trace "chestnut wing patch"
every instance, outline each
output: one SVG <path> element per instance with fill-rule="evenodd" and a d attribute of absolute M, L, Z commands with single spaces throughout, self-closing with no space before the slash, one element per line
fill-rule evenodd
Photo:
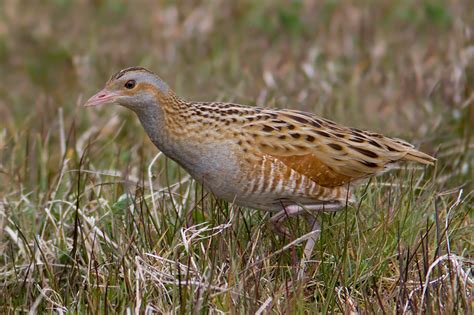
<path fill-rule="evenodd" d="M 402 140 L 386 137 L 379 134 L 343 126 L 326 119 L 302 112 L 287 110 L 262 110 L 260 115 L 267 115 L 261 120 L 248 122 L 244 127 L 252 139 L 249 144 L 260 152 L 271 156 L 279 160 L 292 169 L 309 178 L 321 186 L 330 187 L 341 186 L 354 181 L 376 175 L 386 170 L 390 164 L 403 160 L 417 161 L 426 164 L 433 164 L 435 159 L 414 149 L 412 145 Z"/>
<path fill-rule="evenodd" d="M 325 187 L 335 187 L 345 185 L 351 181 L 351 177 L 339 173 L 319 160 L 314 154 L 307 154 L 306 155 L 284 156 L 271 156 L 274 158 L 284 163 L 286 166 L 307 177 L 319 185 Z"/>

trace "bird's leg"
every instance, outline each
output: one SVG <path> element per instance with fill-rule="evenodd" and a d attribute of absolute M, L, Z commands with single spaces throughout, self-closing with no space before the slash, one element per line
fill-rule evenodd
<path fill-rule="evenodd" d="M 282 227 L 282 223 L 287 219 L 291 217 L 296 216 L 303 213 L 315 212 L 320 211 L 335 211 L 339 210 L 342 206 L 342 204 L 338 202 L 334 202 L 332 203 L 322 204 L 308 205 L 303 207 L 298 205 L 291 205 L 284 207 L 284 209 L 278 212 L 270 218 L 270 222 L 274 230 L 281 235 L 290 238 L 290 233 L 286 228 Z"/>
<path fill-rule="evenodd" d="M 311 229 L 310 233 L 312 233 L 307 240 L 303 253 L 303 256 L 300 262 L 300 268 L 298 274 L 298 280 L 302 280 L 306 269 L 306 262 L 310 260 L 316 241 L 320 237 L 321 229 L 320 225 L 316 218 L 313 214 L 308 214 L 306 218 L 307 218 L 309 225 Z M 337 203 L 324 204 L 318 205 L 313 205 L 305 207 L 307 211 L 315 212 L 316 211 L 336 211 L 343 207 L 342 203 L 337 202 Z"/>
<path fill-rule="evenodd" d="M 304 250 L 303 254 L 304 260 L 309 260 L 311 257 L 312 252 L 314 247 L 317 240 L 320 236 L 321 231 L 321 227 L 318 221 L 314 216 L 311 215 L 306 217 L 307 220 L 311 229 L 310 232 L 315 232 L 308 239 L 306 244 Z"/>
<path fill-rule="evenodd" d="M 310 259 L 312 255 L 313 250 L 317 240 L 319 239 L 321 232 L 321 227 L 317 219 L 312 215 L 308 215 L 306 218 L 308 221 L 310 228 L 311 228 L 310 233 L 312 233 L 308 239 L 307 238 L 306 244 L 303 251 L 303 256 L 300 261 L 300 264 L 297 279 L 302 280 L 304 276 L 306 269 L 306 264 Z"/>
<path fill-rule="evenodd" d="M 279 234 L 287 238 L 290 238 L 290 234 L 288 230 L 284 227 L 282 225 L 283 222 L 290 217 L 298 215 L 306 211 L 305 209 L 300 206 L 296 205 L 291 205 L 284 207 L 284 209 L 278 212 L 270 218 L 270 222 L 272 226 L 273 229 Z"/>
<path fill-rule="evenodd" d="M 303 257 L 300 261 L 300 267 L 297 280 L 302 280 L 306 269 L 306 262 L 310 260 L 315 244 L 320 235 L 321 229 L 320 225 L 313 213 L 323 211 L 336 211 L 343 207 L 343 204 L 339 202 L 332 202 L 330 203 L 325 203 L 301 206 L 297 205 L 291 205 L 287 206 L 282 210 L 277 213 L 270 218 L 270 222 L 274 230 L 285 237 L 290 238 L 290 233 L 286 228 L 282 227 L 282 223 L 288 218 L 302 214 L 307 214 L 306 217 L 311 228 L 303 253 Z"/>
<path fill-rule="evenodd" d="M 301 206 L 295 205 L 290 205 L 286 206 L 286 207 L 282 205 L 283 209 L 274 215 L 270 218 L 270 222 L 273 229 L 275 231 L 279 234 L 287 239 L 292 239 L 292 238 L 288 229 L 281 224 L 286 220 L 291 217 L 296 216 L 306 211 Z M 296 251 L 293 245 L 291 248 L 291 254 L 292 260 L 294 265 L 298 266 L 298 260 Z"/>

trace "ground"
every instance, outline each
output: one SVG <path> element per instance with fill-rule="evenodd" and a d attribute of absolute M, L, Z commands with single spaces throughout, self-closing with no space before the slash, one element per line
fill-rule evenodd
<path fill-rule="evenodd" d="M 0 312 L 102 312 L 148 311 L 180 313 L 221 312 L 315 313 L 359 311 L 365 313 L 472 313 L 474 280 L 473 276 L 474 80 L 474 1 L 416 1 L 220 1 L 93 1 L 52 0 L 41 2 L 3 0 L 0 6 L 0 300 Z M 304 281 L 296 281 L 296 259 L 300 257 L 304 243 L 284 248 L 291 241 L 275 235 L 268 225 L 269 214 L 262 211 L 243 209 L 215 200 L 174 163 L 158 153 L 131 112 L 113 105 L 90 111 L 79 106 L 122 67 L 142 65 L 154 70 L 183 98 L 195 100 L 223 100 L 254 105 L 310 111 L 348 125 L 406 139 L 439 159 L 435 168 L 406 164 L 360 185 L 356 193 L 359 203 L 337 213 L 321 215 L 322 232 Z M 289 227 L 296 238 L 309 231 L 303 220 L 290 220 Z"/>

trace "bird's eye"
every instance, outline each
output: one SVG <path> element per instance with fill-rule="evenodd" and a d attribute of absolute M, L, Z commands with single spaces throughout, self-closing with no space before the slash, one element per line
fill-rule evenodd
<path fill-rule="evenodd" d="M 134 80 L 129 80 L 125 83 L 124 87 L 125 85 L 125 88 L 129 89 L 133 89 L 136 85 L 136 81 Z"/>

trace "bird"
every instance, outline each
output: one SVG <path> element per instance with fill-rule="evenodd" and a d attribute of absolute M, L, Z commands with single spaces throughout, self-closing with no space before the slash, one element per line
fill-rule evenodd
<path fill-rule="evenodd" d="M 362 181 L 382 173 L 398 162 L 409 161 L 429 165 L 435 165 L 435 158 L 418 150 L 411 144 L 403 140 L 360 129 L 348 127 L 311 113 L 289 109 L 264 108 L 224 102 L 209 102 L 187 101 L 177 96 L 161 78 L 151 71 L 142 67 L 129 67 L 116 73 L 106 82 L 105 87 L 89 99 L 83 106 L 89 107 L 107 104 L 118 104 L 135 112 L 149 138 L 162 153 L 176 162 L 216 197 L 242 207 L 273 212 L 270 222 L 278 233 L 288 236 L 288 231 L 281 225 L 287 218 L 302 215 L 307 218 L 311 228 L 303 253 L 302 268 L 310 257 L 321 228 L 313 214 L 322 211 L 337 211 L 356 201 L 352 188 Z"/>

